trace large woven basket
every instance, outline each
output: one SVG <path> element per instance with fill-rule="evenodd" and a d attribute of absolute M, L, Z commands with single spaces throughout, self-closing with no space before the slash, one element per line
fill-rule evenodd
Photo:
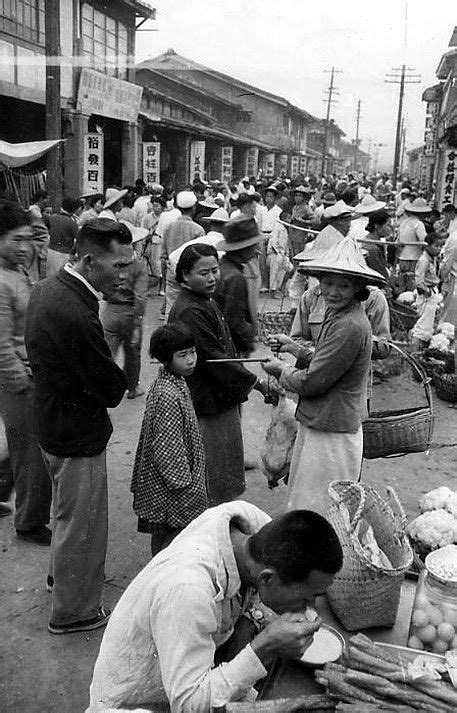
<path fill-rule="evenodd" d="M 407 333 L 412 329 L 417 321 L 419 315 L 415 309 L 407 305 L 399 304 L 389 299 L 389 305 L 391 328 L 392 331 L 399 331 Z"/>
<path fill-rule="evenodd" d="M 393 488 L 387 488 L 389 499 L 395 504 L 396 515 L 389 503 L 380 496 L 375 489 L 368 485 L 351 481 L 333 481 L 328 488 L 330 503 L 327 517 L 335 529 L 343 549 L 343 565 L 327 593 L 330 607 L 346 629 L 350 631 L 378 626 L 391 627 L 395 623 L 400 597 L 401 586 L 406 572 L 412 564 L 413 554 L 406 533 L 406 516 Z M 364 551 L 355 531 L 362 517 L 372 528 L 378 545 L 393 564 L 391 569 L 373 564 Z"/>
<path fill-rule="evenodd" d="M 292 326 L 294 315 L 294 311 L 271 311 L 258 313 L 258 319 L 259 335 L 264 342 L 267 341 L 269 335 L 278 333 L 289 334 Z"/>
<path fill-rule="evenodd" d="M 457 403 L 457 374 L 448 374 L 438 369 L 434 369 L 432 378 L 436 391 L 437 396 L 443 400 L 452 403 Z"/>
<path fill-rule="evenodd" d="M 431 444 L 434 421 L 430 383 L 430 379 L 425 373 L 421 365 L 409 354 L 390 342 L 390 347 L 398 351 L 410 364 L 419 376 L 421 384 L 424 388 L 427 404 L 419 407 L 370 413 L 369 418 L 362 424 L 363 430 L 363 458 L 372 459 L 382 457 L 403 455 L 409 453 L 427 451 Z"/>

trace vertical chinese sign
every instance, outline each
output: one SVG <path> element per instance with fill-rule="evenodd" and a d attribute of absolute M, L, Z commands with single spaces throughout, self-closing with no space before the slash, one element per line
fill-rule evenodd
<path fill-rule="evenodd" d="M 455 199 L 456 185 L 457 159 L 457 149 L 448 149 L 444 155 L 444 168 L 442 180 L 440 199 L 440 205 L 441 211 L 447 204 L 453 204 Z"/>
<path fill-rule="evenodd" d="M 297 155 L 293 155 L 291 158 L 291 165 L 290 174 L 291 178 L 295 178 L 298 176 L 299 172 L 299 165 L 300 157 Z"/>
<path fill-rule="evenodd" d="M 85 133 L 84 138 L 83 163 L 83 194 L 96 193 L 103 193 L 103 170 L 104 166 L 103 151 L 103 135 L 98 133 Z"/>
<path fill-rule="evenodd" d="M 143 142 L 143 179 L 146 184 L 151 184 L 155 183 L 160 184 L 160 142 Z"/>
<path fill-rule="evenodd" d="M 279 175 L 283 176 L 283 177 L 287 175 L 288 163 L 288 155 L 286 154 L 282 154 L 279 158 L 279 164 L 280 166 Z"/>
<path fill-rule="evenodd" d="M 307 171 L 307 157 L 305 156 L 300 156 L 299 159 L 299 173 L 304 176 L 306 175 Z"/>
<path fill-rule="evenodd" d="M 263 168 L 265 176 L 272 177 L 275 173 L 275 153 L 271 154 L 266 154 L 264 157 L 264 161 Z"/>
<path fill-rule="evenodd" d="M 226 147 L 222 147 L 221 166 L 222 164 L 221 177 L 222 182 L 228 182 L 232 180 L 233 170 L 233 147 L 229 146 L 224 146 Z"/>
<path fill-rule="evenodd" d="M 190 148 L 190 183 L 200 180 L 204 180 L 205 168 L 205 141 L 191 141 Z"/>
<path fill-rule="evenodd" d="M 248 177 L 256 177 L 258 173 L 258 163 L 259 149 L 255 147 L 252 147 L 247 150 L 246 155 L 246 170 L 245 172 Z"/>

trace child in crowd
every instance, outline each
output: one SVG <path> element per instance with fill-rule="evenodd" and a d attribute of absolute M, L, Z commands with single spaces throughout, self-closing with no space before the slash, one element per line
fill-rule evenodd
<path fill-rule="evenodd" d="M 150 342 L 150 356 L 162 363 L 157 379 L 151 386 L 148 396 L 134 464 L 131 489 L 134 495 L 133 508 L 139 519 L 138 531 L 151 533 L 151 550 L 153 556 L 168 545 L 180 531 L 208 507 L 206 487 L 206 469 L 203 443 L 190 394 L 185 378 L 193 373 L 197 359 L 193 337 L 187 326 L 179 322 L 160 327 L 152 334 Z"/>
<path fill-rule="evenodd" d="M 436 310 L 441 299 L 438 288 L 440 280 L 438 276 L 438 257 L 444 244 L 444 238 L 439 233 L 428 233 L 425 238 L 426 245 L 416 265 L 415 272 L 415 288 L 417 292 L 416 304 L 419 312 L 419 318 L 411 333 L 411 337 L 419 348 L 427 344 L 432 337 Z"/>

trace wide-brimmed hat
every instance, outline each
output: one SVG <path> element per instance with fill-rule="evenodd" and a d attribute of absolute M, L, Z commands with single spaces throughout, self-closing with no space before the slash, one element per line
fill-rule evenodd
<path fill-rule="evenodd" d="M 138 227 L 134 226 L 131 222 L 121 218 L 118 222 L 119 222 L 127 226 L 130 231 L 132 235 L 132 243 L 135 243 L 146 238 L 150 231 L 146 228 Z"/>
<path fill-rule="evenodd" d="M 216 246 L 217 250 L 229 252 L 243 249 L 257 244 L 263 237 L 259 232 L 258 224 L 255 219 L 244 215 L 239 215 L 226 222 L 223 228 L 223 234 L 225 239 Z"/>
<path fill-rule="evenodd" d="M 349 207 L 343 200 L 339 200 L 334 204 L 330 206 L 325 209 L 323 215 L 328 220 L 339 218 L 342 216 L 349 216 L 353 213 L 353 209 L 350 205 Z"/>
<path fill-rule="evenodd" d="M 278 190 L 276 186 L 274 185 L 270 185 L 265 188 L 264 193 L 268 192 L 268 191 L 272 192 L 276 194 L 278 193 Z"/>
<path fill-rule="evenodd" d="M 323 273 L 341 274 L 359 278 L 364 280 L 366 284 L 381 285 L 385 284 L 386 280 L 382 275 L 368 266 L 360 249 L 352 238 L 348 237 L 344 237 L 336 244 L 327 250 L 317 251 L 313 256 L 313 250 L 309 251 L 309 258 L 305 257 L 298 263 L 298 269 L 312 275 L 319 275 Z"/>
<path fill-rule="evenodd" d="M 328 191 L 330 192 L 326 192 L 322 195 L 321 202 L 322 204 L 326 206 L 330 206 L 335 205 L 337 201 L 336 196 L 334 192 Z"/>
<path fill-rule="evenodd" d="M 227 211 L 223 207 L 219 207 L 209 216 L 202 217 L 201 222 L 209 223 L 214 222 L 223 224 L 229 220 L 229 216 Z"/>
<path fill-rule="evenodd" d="M 380 210 L 386 206 L 386 202 L 376 200 L 370 193 L 366 193 L 361 200 L 359 204 L 355 207 L 354 212 L 358 214 L 365 215 L 375 212 Z"/>
<path fill-rule="evenodd" d="M 302 185 L 293 188 L 293 193 L 310 194 L 314 193 L 314 191 L 311 187 Z"/>
<path fill-rule="evenodd" d="M 196 205 L 197 199 L 193 191 L 179 191 L 176 196 L 176 203 L 177 207 L 183 209 L 187 209 L 191 208 Z"/>
<path fill-rule="evenodd" d="M 403 206 L 405 211 L 413 213 L 428 213 L 432 212 L 432 208 L 429 206 L 424 198 L 417 198 L 413 201 L 407 201 Z"/>
<path fill-rule="evenodd" d="M 400 194 L 405 193 L 410 194 L 411 192 L 409 188 L 407 187 L 400 189 Z"/>
<path fill-rule="evenodd" d="M 105 192 L 105 202 L 103 206 L 103 210 L 108 208 L 120 200 L 124 196 L 128 193 L 128 189 L 119 190 L 115 188 L 107 188 Z"/>
<path fill-rule="evenodd" d="M 216 201 L 215 197 L 211 196 L 207 196 L 204 201 L 198 201 L 198 204 L 203 207 L 208 208 L 215 210 L 219 207 L 220 207 L 218 203 Z"/>

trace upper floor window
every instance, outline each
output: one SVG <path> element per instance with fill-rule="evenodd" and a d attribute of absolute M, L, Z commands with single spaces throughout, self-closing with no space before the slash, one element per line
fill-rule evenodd
<path fill-rule="evenodd" d="M 82 23 L 83 53 L 91 57 L 91 66 L 96 69 L 109 75 L 123 79 L 127 78 L 128 43 L 127 39 L 128 35 L 127 27 L 117 20 L 97 10 L 87 3 L 84 3 L 82 9 Z"/>
<path fill-rule="evenodd" d="M 9 34 L 40 44 L 44 44 L 45 38 L 44 6 L 45 0 L 0 0 L 0 29 Z"/>

